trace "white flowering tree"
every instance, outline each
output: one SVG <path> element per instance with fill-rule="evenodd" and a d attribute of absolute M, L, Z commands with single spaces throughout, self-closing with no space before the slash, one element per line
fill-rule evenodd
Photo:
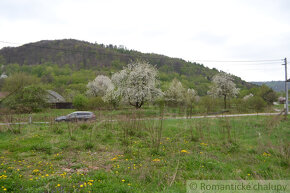
<path fill-rule="evenodd" d="M 162 95 L 162 91 L 157 87 L 159 83 L 157 79 L 158 73 L 157 69 L 148 63 L 143 61 L 137 61 L 131 63 L 126 67 L 122 70 L 112 75 L 112 80 L 113 84 L 117 87 L 116 93 L 121 96 L 123 100 L 136 108 L 140 108 L 146 101 L 152 101 L 161 95 Z"/>
<path fill-rule="evenodd" d="M 181 103 L 185 101 L 185 89 L 180 81 L 176 79 L 173 79 L 169 86 L 168 90 L 165 93 L 165 99 L 167 102 L 176 103 Z"/>
<path fill-rule="evenodd" d="M 103 97 L 106 93 L 109 90 L 113 90 L 114 88 L 114 84 L 113 86 L 112 82 L 109 77 L 102 75 L 98 75 L 94 80 L 89 82 L 87 85 L 87 94 L 90 96 L 99 96 Z"/>
<path fill-rule="evenodd" d="M 198 97 L 197 92 L 193 89 L 188 89 L 186 93 L 185 98 L 186 104 L 191 105 L 194 103 L 195 103 L 199 101 L 199 95 Z"/>
<path fill-rule="evenodd" d="M 235 97 L 239 92 L 239 89 L 238 89 L 233 81 L 233 80 L 232 76 L 223 72 L 214 76 L 212 81 L 213 83 L 213 84 L 210 91 L 208 93 L 212 95 L 217 97 L 221 97 L 221 95 L 224 99 L 224 107 L 226 110 L 227 106 L 227 99 L 231 97 Z"/>
<path fill-rule="evenodd" d="M 120 96 L 110 78 L 106 76 L 102 75 L 98 75 L 94 80 L 89 82 L 87 85 L 88 91 L 87 89 L 87 94 L 90 96 L 98 96 L 103 98 L 101 99 L 105 102 L 112 104 L 115 109 L 116 109 L 120 101 Z"/>
<path fill-rule="evenodd" d="M 109 89 L 108 88 L 105 94 L 102 98 L 103 101 L 108 103 L 113 104 L 111 105 L 115 108 L 113 109 L 116 109 L 120 102 L 120 100 L 121 98 L 119 93 L 114 86 L 114 84 L 112 88 L 111 86 Z"/>

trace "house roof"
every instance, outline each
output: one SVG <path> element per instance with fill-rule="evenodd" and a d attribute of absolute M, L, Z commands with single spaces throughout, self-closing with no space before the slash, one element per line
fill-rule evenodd
<path fill-rule="evenodd" d="M 63 97 L 59 94 L 56 92 L 51 90 L 47 90 L 48 95 L 47 96 L 47 102 L 50 103 L 66 102 L 64 98 L 65 97 Z"/>

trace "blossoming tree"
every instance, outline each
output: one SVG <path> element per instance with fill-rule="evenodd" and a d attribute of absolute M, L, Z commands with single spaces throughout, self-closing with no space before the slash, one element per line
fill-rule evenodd
<path fill-rule="evenodd" d="M 175 78 L 176 79 L 173 79 L 169 86 L 168 90 L 165 93 L 165 99 L 167 102 L 179 104 L 179 103 L 183 103 L 185 100 L 185 95 L 186 91 L 181 82 Z"/>
<path fill-rule="evenodd" d="M 221 97 L 219 96 L 223 96 L 224 100 L 224 107 L 226 110 L 227 106 L 227 98 L 234 97 L 239 93 L 239 89 L 238 89 L 233 81 L 233 80 L 232 76 L 223 72 L 214 76 L 212 81 L 213 83 L 213 84 L 210 91 L 208 93 L 214 96 Z"/>
<path fill-rule="evenodd" d="M 88 87 L 87 93 L 88 95 L 93 96 L 99 96 L 103 98 L 101 99 L 105 102 L 112 104 L 115 109 L 118 105 L 120 101 L 120 96 L 110 78 L 106 76 L 102 75 L 99 75 L 92 81 L 87 84 L 87 89 Z"/>
<path fill-rule="evenodd" d="M 158 72 L 156 68 L 151 65 L 147 62 L 141 61 L 137 61 L 131 63 L 126 67 L 122 70 L 112 75 L 112 82 L 117 88 L 116 92 L 121 96 L 123 100 L 138 109 L 147 101 L 152 101 L 162 94 L 162 91 L 158 88 L 159 81 L 157 80 Z"/>
<path fill-rule="evenodd" d="M 112 90 L 114 89 L 114 85 L 112 83 L 111 79 L 109 77 L 102 75 L 98 75 L 94 80 L 89 82 L 87 85 L 88 91 L 87 89 L 87 94 L 91 96 L 99 96 L 103 97 L 106 93 L 108 90 Z"/>

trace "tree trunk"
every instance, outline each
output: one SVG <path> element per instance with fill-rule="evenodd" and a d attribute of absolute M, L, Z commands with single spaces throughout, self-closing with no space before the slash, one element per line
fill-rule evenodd
<path fill-rule="evenodd" d="M 224 95 L 224 109 L 228 108 L 227 107 L 226 97 L 228 96 Z"/>
<path fill-rule="evenodd" d="M 137 109 L 141 108 L 144 103 L 142 100 L 139 104 L 139 102 L 134 103 L 136 104 L 134 105 L 136 109 Z"/>

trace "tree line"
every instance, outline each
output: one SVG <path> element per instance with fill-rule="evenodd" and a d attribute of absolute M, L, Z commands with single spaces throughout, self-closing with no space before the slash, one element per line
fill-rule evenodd
<path fill-rule="evenodd" d="M 245 111 L 246 106 L 253 108 L 257 111 L 262 111 L 267 105 L 271 105 L 277 98 L 276 92 L 264 85 L 261 87 L 254 87 L 250 89 L 237 88 L 233 76 L 223 72 L 214 75 L 208 87 L 207 94 L 203 96 L 196 89 L 188 87 L 181 82 L 177 77 L 162 84 L 159 70 L 148 62 L 141 60 L 137 60 L 130 63 L 121 70 L 114 72 L 99 74 L 92 78 L 94 75 L 93 71 L 85 70 L 81 73 L 77 72 L 81 77 L 76 76 L 76 80 L 74 80 L 74 87 L 69 87 L 64 89 L 65 82 L 59 85 L 62 90 L 61 94 L 65 93 L 65 97 L 68 101 L 72 101 L 76 109 L 103 108 L 112 108 L 116 109 L 121 106 L 130 105 L 137 109 L 146 104 L 154 104 L 162 102 L 170 107 L 185 106 L 192 115 L 195 106 L 204 111 L 211 112 L 219 110 L 225 110 L 233 107 L 241 111 Z M 47 67 L 37 67 L 29 69 L 32 74 L 36 74 L 39 76 L 34 76 L 21 72 L 17 72 L 7 78 L 1 80 L 1 90 L 9 92 L 11 95 L 8 99 L 2 102 L 6 106 L 19 112 L 24 111 L 38 111 L 46 107 L 45 102 L 45 90 L 52 88 L 47 84 L 43 84 L 43 79 L 47 78 L 50 72 L 58 75 L 54 77 L 60 79 L 73 72 L 69 67 L 55 71 L 55 69 Z M 77 86 L 82 87 L 80 90 Z"/>

